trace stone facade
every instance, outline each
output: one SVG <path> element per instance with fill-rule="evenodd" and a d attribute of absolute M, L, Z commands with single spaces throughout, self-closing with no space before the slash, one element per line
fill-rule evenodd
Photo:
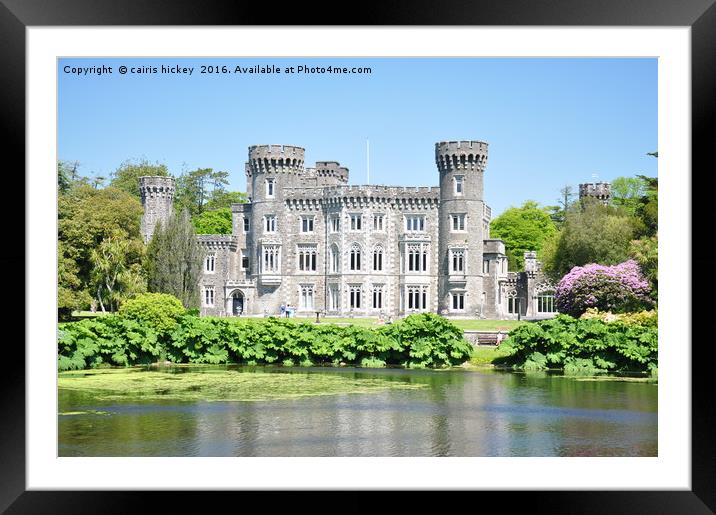
<path fill-rule="evenodd" d="M 320 161 L 312 168 L 304 166 L 304 148 L 286 145 L 251 145 L 245 169 L 250 203 L 232 205 L 232 235 L 202 235 L 198 237 L 207 254 L 200 286 L 202 314 L 220 316 L 255 315 L 278 315 L 282 305 L 295 309 L 296 315 L 314 317 L 318 311 L 328 316 L 372 316 L 397 317 L 417 312 L 435 312 L 450 317 L 506 319 L 510 318 L 552 316 L 552 312 L 538 312 L 538 307 L 549 307 L 546 301 L 537 306 L 533 292 L 537 286 L 547 293 L 552 286 L 544 281 L 535 259 L 532 268 L 518 274 L 508 273 L 504 242 L 489 238 L 490 210 L 483 198 L 483 177 L 487 163 L 487 143 L 476 141 L 449 141 L 435 144 L 435 160 L 439 173 L 440 187 L 409 187 L 374 185 L 348 185 L 348 169 L 333 161 Z M 174 190 L 173 178 L 143 177 L 140 182 L 145 213 L 141 228 L 147 242 L 156 223 L 169 216 Z"/>

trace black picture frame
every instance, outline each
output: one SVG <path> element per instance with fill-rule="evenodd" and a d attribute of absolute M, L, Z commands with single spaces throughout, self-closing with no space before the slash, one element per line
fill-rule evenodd
<path fill-rule="evenodd" d="M 706 170 L 708 154 L 714 143 L 716 116 L 716 9 L 713 0 L 600 0 L 513 0 L 465 2 L 458 0 L 356 3 L 348 20 L 338 15 L 339 11 L 316 9 L 302 2 L 282 7 L 279 15 L 262 4 L 207 0 L 66 0 L 51 2 L 39 0 L 0 0 L 0 83 L 4 153 L 14 165 L 5 169 L 4 181 L 18 199 L 32 193 L 19 170 L 25 170 L 25 70 L 26 26 L 188 25 L 370 25 L 442 25 L 659 26 L 687 26 L 691 28 L 692 60 L 692 171 L 692 201 L 692 234 L 705 234 L 711 217 L 704 211 L 715 175 Z M 556 513 L 712 513 L 716 506 L 716 481 L 713 442 L 714 404 L 706 380 L 710 376 L 709 339 L 699 341 L 691 334 L 691 320 L 684 320 L 686 349 L 691 343 L 692 361 L 692 489 L 688 491 L 590 491 L 474 492 L 485 509 L 492 500 L 504 507 Z M 142 510 L 150 499 L 160 501 L 165 511 L 191 511 L 193 497 L 187 492 L 131 492 L 25 491 L 25 352 L 16 339 L 8 338 L 3 353 L 8 365 L 2 376 L 2 414 L 0 421 L 0 509 L 12 513 L 122 513 Z M 0 263 L 13 273 L 5 274 L 5 314 L 17 312 L 21 277 L 28 273 L 19 242 L 25 242 L 25 225 L 16 220 L 12 227 L 5 227 L 5 238 L 15 244 L 0 255 Z M 213 504 L 221 501 L 248 503 L 247 492 L 207 492 Z M 692 270 L 712 270 L 713 260 L 708 253 L 691 252 Z M 692 321 L 706 318 L 709 306 L 692 296 Z M 271 491 L 271 511 L 288 499 Z M 367 510 L 343 497 L 342 510 Z M 293 494 L 315 503 L 309 491 Z M 421 501 L 426 492 L 413 494 L 411 499 Z M 689 169 L 679 172 L 688 180 Z"/>

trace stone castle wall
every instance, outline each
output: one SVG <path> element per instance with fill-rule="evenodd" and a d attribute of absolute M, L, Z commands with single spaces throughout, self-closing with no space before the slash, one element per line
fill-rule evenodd
<path fill-rule="evenodd" d="M 219 316 L 248 315 L 279 315 L 281 305 L 295 307 L 299 315 L 313 317 L 317 311 L 336 316 L 400 316 L 425 310 L 455 317 L 510 318 L 518 315 L 508 312 L 507 291 L 529 298 L 529 278 L 508 274 L 504 242 L 489 238 L 490 209 L 483 199 L 483 176 L 487 162 L 487 143 L 476 141 L 448 141 L 435 144 L 435 159 L 441 185 L 417 187 L 373 185 L 347 185 L 349 170 L 335 161 L 319 161 L 314 168 L 304 168 L 305 149 L 288 145 L 257 145 L 250 147 L 246 171 L 250 203 L 232 205 L 232 235 L 202 235 L 197 238 L 213 262 L 213 271 L 206 262 L 201 282 L 202 314 Z M 174 190 L 172 178 L 141 177 L 144 207 L 143 234 L 151 237 L 152 227 L 171 213 Z M 315 264 L 300 270 L 300 252 L 315 254 Z M 351 252 L 360 251 L 361 270 L 351 270 Z M 463 256 L 462 271 L 452 270 L 455 251 Z M 382 270 L 373 269 L 375 251 L 381 251 Z M 381 307 L 373 307 L 373 288 L 380 289 Z M 411 251 L 419 256 L 419 269 L 411 270 Z M 408 227 L 407 217 L 422 217 L 421 225 Z M 351 306 L 351 292 L 360 296 L 360 305 Z M 207 303 L 206 289 L 213 289 L 213 304 Z M 361 219 L 360 229 L 350 227 L 355 216 Z M 311 219 L 311 226 L 304 225 L 304 219 Z M 455 216 L 463 219 L 456 227 Z"/>

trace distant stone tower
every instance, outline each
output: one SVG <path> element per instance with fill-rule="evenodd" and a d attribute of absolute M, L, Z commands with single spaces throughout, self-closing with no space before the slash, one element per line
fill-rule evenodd
<path fill-rule="evenodd" d="M 450 141 L 435 143 L 435 158 L 440 177 L 440 194 L 438 248 L 438 313 L 444 314 L 449 311 L 453 295 L 464 294 L 466 316 L 483 315 L 484 305 L 483 241 L 485 237 L 482 216 L 485 209 L 483 197 L 483 175 L 487 163 L 488 149 L 487 143 L 479 141 Z M 462 270 L 456 269 L 455 264 L 460 263 L 460 259 L 453 259 L 455 255 L 462 255 Z"/>
<path fill-rule="evenodd" d="M 284 188 L 298 185 L 299 177 L 304 171 L 305 148 L 287 145 L 257 145 L 249 147 L 246 167 L 247 187 L 251 193 L 252 212 L 251 230 L 249 236 L 249 246 L 256 251 L 256 259 L 250 259 L 250 273 L 259 276 L 261 284 L 277 286 L 283 268 L 282 263 L 286 250 L 282 248 L 283 241 L 279 235 L 286 230 L 282 217 L 284 197 Z M 271 254 L 270 269 L 264 270 L 261 258 L 267 253 Z M 273 224 L 272 230 L 266 231 L 266 224 Z M 266 219 L 273 216 L 273 222 Z"/>
<path fill-rule="evenodd" d="M 588 197 L 597 199 L 606 205 L 609 203 L 611 196 L 610 183 L 604 182 L 600 182 L 596 183 L 587 183 L 579 184 L 579 197 L 580 201 Z"/>
<path fill-rule="evenodd" d="M 149 241 L 153 235 L 156 224 L 160 221 L 165 224 L 172 213 L 175 190 L 175 181 L 173 177 L 155 176 L 145 176 L 139 178 L 139 185 L 142 204 L 144 211 L 141 222 L 141 230 L 145 243 Z"/>

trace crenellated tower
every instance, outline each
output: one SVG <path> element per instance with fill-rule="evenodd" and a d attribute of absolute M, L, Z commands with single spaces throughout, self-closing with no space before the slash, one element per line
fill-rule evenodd
<path fill-rule="evenodd" d="M 297 185 L 304 170 L 305 148 L 288 145 L 255 145 L 249 147 L 246 166 L 247 188 L 251 193 L 252 210 L 251 215 L 251 228 L 248 240 L 251 248 L 255 249 L 256 255 L 250 262 L 250 271 L 252 275 L 259 275 L 261 284 L 277 286 L 281 281 L 283 253 L 282 242 L 279 235 L 286 230 L 283 216 L 284 189 Z"/>
<path fill-rule="evenodd" d="M 144 176 L 139 178 L 139 185 L 141 201 L 144 210 L 141 222 L 141 232 L 146 243 L 150 241 L 158 221 L 165 225 L 173 211 L 173 203 L 175 192 L 175 181 L 173 177 L 157 176 Z"/>
<path fill-rule="evenodd" d="M 435 160 L 440 176 L 440 193 L 438 251 L 439 272 L 438 283 L 438 312 L 445 315 L 482 316 L 485 310 L 485 298 L 483 262 L 483 241 L 486 237 L 482 221 L 485 208 L 483 197 L 483 175 L 487 164 L 488 144 L 480 141 L 448 141 L 435 143 Z"/>

